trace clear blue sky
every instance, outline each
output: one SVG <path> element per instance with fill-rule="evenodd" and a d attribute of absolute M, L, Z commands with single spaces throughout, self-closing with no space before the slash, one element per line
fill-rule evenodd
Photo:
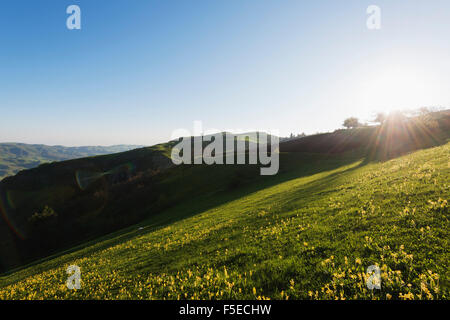
<path fill-rule="evenodd" d="M 425 106 L 450 106 L 450 1 L 378 0 L 367 1 L 233 0 L 196 1 L 152 0 L 38 0 L 2 0 L 0 6 L 0 141 L 70 145 L 152 144 L 168 140 L 174 130 L 181 128 L 192 129 L 193 120 L 202 120 L 205 128 L 228 129 L 278 129 L 282 135 L 301 132 L 312 133 L 337 129 L 345 117 L 356 116 L 369 121 L 374 111 Z M 80 5 L 82 13 L 82 30 L 66 29 L 66 7 L 72 4 Z M 366 7 L 377 4 L 382 10 L 382 30 L 368 30 L 366 26 Z"/>

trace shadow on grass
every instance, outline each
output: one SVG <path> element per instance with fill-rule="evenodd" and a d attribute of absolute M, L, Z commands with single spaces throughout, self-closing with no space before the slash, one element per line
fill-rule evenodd
<path fill-rule="evenodd" d="M 43 263 L 42 267 L 38 270 L 31 270 L 22 276 L 28 276 L 46 269 L 52 268 L 65 262 L 100 251 L 116 244 L 124 242 L 138 236 L 150 233 L 208 210 L 247 196 L 254 193 L 288 181 L 327 172 L 332 172 L 321 178 L 304 184 L 295 197 L 320 192 L 330 185 L 336 182 L 339 177 L 373 162 L 386 161 L 417 150 L 418 148 L 399 149 L 398 151 L 388 153 L 384 150 L 373 148 L 362 157 L 363 152 L 354 150 L 350 153 L 338 154 L 317 154 L 300 152 L 280 153 L 280 172 L 274 176 L 259 176 L 259 167 L 246 165 L 235 166 L 186 166 L 177 169 L 185 172 L 177 183 L 190 185 L 190 175 L 195 175 L 196 170 L 201 170 L 203 177 L 198 183 L 221 176 L 233 175 L 236 179 L 218 189 L 214 189 L 210 192 L 206 192 L 187 199 L 180 198 L 177 203 L 173 203 L 171 207 L 146 219 L 139 223 L 100 237 L 93 238 L 80 244 L 30 263 L 8 271 L 0 275 L 3 277 L 24 269 Z M 447 140 L 433 140 L 433 143 L 420 149 L 430 148 L 445 144 Z M 62 256 L 67 254 L 67 258 L 53 262 L 51 260 Z M 9 281 L 1 280 L 1 282 L 15 282 L 11 278 Z"/>
<path fill-rule="evenodd" d="M 52 264 L 51 260 L 67 254 L 67 258 L 63 261 L 69 261 L 107 248 L 115 244 L 129 240 L 137 236 L 153 232 L 179 221 L 191 217 L 215 207 L 220 206 L 259 191 L 288 181 L 321 173 L 334 170 L 359 160 L 353 157 L 334 155 L 333 156 L 306 153 L 280 154 L 280 169 L 279 174 L 272 176 L 259 176 L 259 166 L 244 165 L 240 166 L 205 166 L 201 169 L 203 177 L 197 184 L 217 176 L 236 176 L 240 180 L 236 186 L 231 178 L 231 183 L 225 184 L 220 188 L 209 193 L 205 193 L 189 199 L 182 199 L 171 207 L 146 219 L 139 223 L 106 235 L 87 240 L 82 243 L 16 268 L 10 270 L 0 275 L 3 277 L 19 271 L 28 268 L 44 263 L 43 268 L 48 269 L 64 263 L 60 260 Z M 194 174 L 199 166 L 187 166 L 179 169 L 188 171 L 179 183 L 189 185 L 189 173 Z M 32 270 L 33 274 L 43 270 Z"/>

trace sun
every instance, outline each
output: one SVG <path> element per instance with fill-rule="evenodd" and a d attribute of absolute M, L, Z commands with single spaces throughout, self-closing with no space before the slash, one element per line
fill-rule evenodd
<path fill-rule="evenodd" d="M 390 113 L 394 111 L 409 109 L 414 109 L 427 104 L 432 97 L 434 88 L 430 87 L 429 76 L 425 75 L 423 71 L 413 67 L 395 66 L 389 66 L 391 67 L 378 70 L 369 75 L 362 83 L 360 93 L 362 102 L 366 110 L 372 112 L 379 112 Z"/>

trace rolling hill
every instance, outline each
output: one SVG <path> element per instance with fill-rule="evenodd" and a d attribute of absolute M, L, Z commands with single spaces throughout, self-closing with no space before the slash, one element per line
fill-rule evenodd
<path fill-rule="evenodd" d="M 143 146 L 131 145 L 99 146 L 65 147 L 63 146 L 54 146 L 38 145 L 18 143 L 0 143 L 0 180 L 7 176 L 13 175 L 22 170 L 33 168 L 45 163 L 99 155 L 115 153 L 126 151 L 138 148 Z"/>
<path fill-rule="evenodd" d="M 436 114 L 433 122 L 412 119 L 402 124 L 385 123 L 381 126 L 343 130 L 280 143 L 280 173 L 274 176 L 260 176 L 258 166 L 189 165 L 173 166 L 168 156 L 174 142 L 117 154 L 60 162 L 25 171 L 0 182 L 2 220 L 0 254 L 3 271 L 9 271 L 0 278 L 0 299 L 34 298 L 61 299 L 155 299 L 199 298 L 204 299 L 266 298 L 284 299 L 289 298 L 352 298 L 403 299 L 448 298 L 449 229 L 448 222 L 450 131 L 448 112 Z M 374 263 L 382 267 L 383 289 L 374 294 L 365 288 L 366 268 Z M 70 264 L 81 266 L 84 289 L 74 292 L 65 288 L 66 268 Z"/>
<path fill-rule="evenodd" d="M 450 143 L 382 163 L 364 165 L 358 161 L 331 168 L 324 164 L 324 170 L 316 174 L 312 169 L 285 175 L 282 182 L 257 190 L 253 187 L 241 189 L 233 196 L 222 196 L 220 204 L 210 197 L 210 208 L 203 208 L 195 201 L 190 201 L 166 211 L 139 224 L 3 277 L 0 281 L 0 299 L 191 299 L 253 299 L 364 298 L 389 299 L 448 298 L 449 292 L 449 209 L 447 200 L 450 196 L 448 157 L 450 153 Z M 370 292 L 365 286 L 365 270 L 371 264 L 378 264 L 382 269 L 383 282 L 381 291 Z M 66 269 L 70 265 L 78 265 L 82 271 L 82 290 L 71 291 L 65 287 Z"/>

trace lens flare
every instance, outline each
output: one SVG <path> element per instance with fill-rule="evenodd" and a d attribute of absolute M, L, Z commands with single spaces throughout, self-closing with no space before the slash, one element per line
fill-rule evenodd
<path fill-rule="evenodd" d="M 90 171 L 78 170 L 75 174 L 76 179 L 77 183 L 81 190 L 85 190 L 88 186 L 102 177 L 107 173 L 94 172 Z"/>
<path fill-rule="evenodd" d="M 10 196 L 9 192 L 3 193 L 5 192 L 1 192 L 0 195 L 0 214 L 3 219 L 12 232 L 16 235 L 22 240 L 26 239 L 25 238 L 24 234 L 21 232 L 12 219 L 9 218 L 8 212 L 13 210 L 14 208 L 9 204 L 12 204 L 11 196 Z M 6 200 L 5 197 L 5 193 L 6 195 Z"/>
<path fill-rule="evenodd" d="M 9 206 L 13 209 L 17 208 L 16 207 L 13 200 L 12 199 L 12 195 L 10 191 L 6 191 L 6 199 Z"/>
<path fill-rule="evenodd" d="M 118 166 L 110 170 L 103 172 L 97 171 L 77 170 L 75 174 L 76 179 L 77 183 L 81 190 L 86 190 L 90 185 L 104 176 L 111 175 L 124 172 L 127 173 L 133 172 L 135 169 L 135 165 L 130 162 Z"/>

